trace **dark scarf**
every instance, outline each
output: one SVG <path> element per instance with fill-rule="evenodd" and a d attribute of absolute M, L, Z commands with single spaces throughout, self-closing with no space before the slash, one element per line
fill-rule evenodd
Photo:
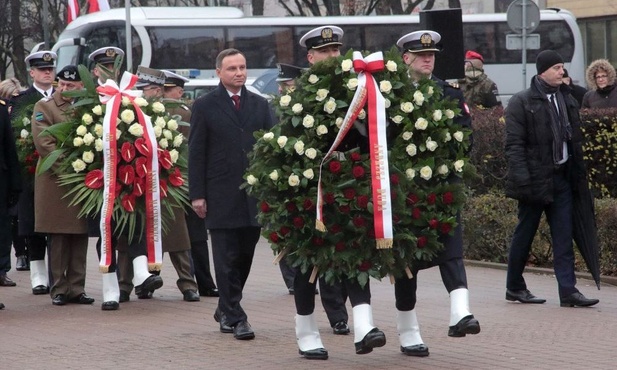
<path fill-rule="evenodd" d="M 559 113 L 554 105 L 549 99 L 545 99 L 545 103 L 550 113 L 551 121 L 551 128 L 553 135 L 553 158 L 555 165 L 563 160 L 563 150 L 564 142 L 571 140 L 571 128 L 568 117 L 568 112 L 566 106 L 564 96 L 558 87 L 551 86 L 541 79 L 535 76 L 533 80 L 534 86 L 545 96 L 548 94 L 554 94 L 559 108 Z"/>
<path fill-rule="evenodd" d="M 611 92 L 615 87 L 615 85 L 608 85 L 603 88 L 599 88 L 596 90 L 598 94 L 604 98 L 610 94 Z"/>

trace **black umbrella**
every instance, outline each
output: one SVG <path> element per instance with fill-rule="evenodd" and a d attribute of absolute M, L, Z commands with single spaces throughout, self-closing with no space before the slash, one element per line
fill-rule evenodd
<path fill-rule="evenodd" d="M 598 242 L 593 197 L 586 183 L 573 186 L 573 238 L 597 286 L 598 290 L 600 289 L 599 246 Z"/>

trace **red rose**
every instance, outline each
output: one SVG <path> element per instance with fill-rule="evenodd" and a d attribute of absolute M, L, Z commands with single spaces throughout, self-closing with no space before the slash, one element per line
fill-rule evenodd
<path fill-rule="evenodd" d="M 132 194 L 128 194 L 122 197 L 121 203 L 122 207 L 128 212 L 133 212 L 135 208 L 135 202 L 136 198 Z"/>
<path fill-rule="evenodd" d="M 390 181 L 392 185 L 398 185 L 399 183 L 399 178 L 397 174 L 392 174 L 390 177 Z"/>
<path fill-rule="evenodd" d="M 177 166 L 172 173 L 169 174 L 168 179 L 170 184 L 175 187 L 179 187 L 183 185 L 184 183 L 180 169 Z"/>
<path fill-rule="evenodd" d="M 303 203 L 303 209 L 306 210 L 311 210 L 315 208 L 315 204 L 314 203 L 310 198 L 306 198 Z"/>
<path fill-rule="evenodd" d="M 123 184 L 128 185 L 132 184 L 134 181 L 135 176 L 135 172 L 134 168 L 130 165 L 121 165 L 118 169 L 118 175 L 117 175 L 119 179 Z"/>
<path fill-rule="evenodd" d="M 159 179 L 159 183 L 160 189 L 161 198 L 166 198 L 167 196 L 167 191 L 168 187 L 167 182 L 165 179 Z"/>
<path fill-rule="evenodd" d="M 352 199 L 355 197 L 356 193 L 355 189 L 351 188 L 347 188 L 343 190 L 343 194 L 346 199 Z"/>
<path fill-rule="evenodd" d="M 359 216 L 355 216 L 352 221 L 354 225 L 354 226 L 359 227 L 364 227 L 366 223 L 366 221 L 363 217 Z"/>
<path fill-rule="evenodd" d="M 132 195 L 138 197 L 143 195 L 145 188 L 145 178 L 136 177 L 134 182 L 133 185 L 133 190 Z"/>
<path fill-rule="evenodd" d="M 352 168 L 352 173 L 353 177 L 357 179 L 362 177 L 365 175 L 365 171 L 363 167 L 359 165 L 357 165 Z"/>
<path fill-rule="evenodd" d="M 91 189 L 98 189 L 102 187 L 104 183 L 103 180 L 103 171 L 102 171 L 98 169 L 91 171 L 87 173 L 84 181 L 86 186 Z"/>
<path fill-rule="evenodd" d="M 161 149 L 159 149 L 158 152 L 158 160 L 160 164 L 163 168 L 168 170 L 172 167 L 173 163 L 171 159 L 171 156 L 169 151 Z"/>
<path fill-rule="evenodd" d="M 448 223 L 442 223 L 440 226 L 440 232 L 443 234 L 449 234 L 452 228 L 452 225 Z"/>
<path fill-rule="evenodd" d="M 335 249 L 337 252 L 341 252 L 345 250 L 346 247 L 345 242 L 341 241 L 340 241 L 335 244 Z"/>
<path fill-rule="evenodd" d="M 412 211 L 412 218 L 415 219 L 419 219 L 421 216 L 421 212 L 419 208 L 414 208 Z"/>
<path fill-rule="evenodd" d="M 328 193 L 324 196 L 324 200 L 326 204 L 331 204 L 335 202 L 335 198 L 334 194 L 330 193 Z"/>
<path fill-rule="evenodd" d="M 431 205 L 435 204 L 436 199 L 436 195 L 434 193 L 430 193 L 427 197 L 427 202 L 430 206 Z"/>
<path fill-rule="evenodd" d="M 295 203 L 287 202 L 286 204 L 286 208 L 288 212 L 293 213 L 299 212 L 298 211 L 298 209 Z"/>
<path fill-rule="evenodd" d="M 121 147 L 121 155 L 125 162 L 131 162 L 135 157 L 136 152 L 135 151 L 135 147 L 129 142 L 124 142 Z"/>
<path fill-rule="evenodd" d="M 312 243 L 316 246 L 323 246 L 324 242 L 324 239 L 316 236 L 312 238 Z"/>
<path fill-rule="evenodd" d="M 304 224 L 304 219 L 301 217 L 294 217 L 293 220 L 293 224 L 295 228 L 299 229 L 303 228 L 305 223 Z"/>
<path fill-rule="evenodd" d="M 437 229 L 437 228 L 439 225 L 439 223 L 437 219 L 431 219 L 429 222 L 429 227 L 432 229 Z"/>
<path fill-rule="evenodd" d="M 445 205 L 449 205 L 454 201 L 454 197 L 452 193 L 448 191 L 442 195 L 442 201 Z"/>
<path fill-rule="evenodd" d="M 416 204 L 419 200 L 418 196 L 414 194 L 408 194 L 408 195 L 406 199 L 407 204 L 411 205 Z"/>
<path fill-rule="evenodd" d="M 364 209 L 365 208 L 367 208 L 369 199 L 368 196 L 364 195 L 360 195 L 356 200 L 356 202 L 357 206 Z"/>
<path fill-rule="evenodd" d="M 137 157 L 135 161 L 135 167 L 137 176 L 141 177 L 145 177 L 148 173 L 147 168 L 147 159 L 144 157 Z"/>
<path fill-rule="evenodd" d="M 372 265 L 370 261 L 365 260 L 359 265 L 358 269 L 363 272 L 365 272 L 369 270 L 372 266 Z"/>
<path fill-rule="evenodd" d="M 266 213 L 270 211 L 270 206 L 264 201 L 262 201 L 260 205 L 260 208 L 263 213 Z"/>
<path fill-rule="evenodd" d="M 352 161 L 360 161 L 361 159 L 361 154 L 357 152 L 352 152 L 354 153 L 351 153 L 350 157 Z"/>
<path fill-rule="evenodd" d="M 332 160 L 329 164 L 330 173 L 331 172 L 334 174 L 338 174 L 341 170 L 341 164 L 340 162 L 336 160 Z"/>
<path fill-rule="evenodd" d="M 342 229 L 340 225 L 338 224 L 333 224 L 333 225 L 329 227 L 329 231 L 334 234 L 339 233 L 341 230 Z"/>
<path fill-rule="evenodd" d="M 286 226 L 282 226 L 279 231 L 280 234 L 284 237 L 289 234 L 291 230 L 287 227 Z"/>
<path fill-rule="evenodd" d="M 343 205 L 339 207 L 339 211 L 344 214 L 348 214 L 351 210 L 349 206 L 345 205 Z"/>
<path fill-rule="evenodd" d="M 427 245 L 428 241 L 428 238 L 425 236 L 420 236 L 417 240 L 417 247 L 419 248 L 423 248 Z"/>
<path fill-rule="evenodd" d="M 141 154 L 145 156 L 149 155 L 150 154 L 150 150 L 148 147 L 144 138 L 137 138 L 135 141 L 135 149 Z"/>
<path fill-rule="evenodd" d="M 271 232 L 269 236 L 269 240 L 273 243 L 277 243 L 279 240 L 279 238 L 276 232 Z"/>

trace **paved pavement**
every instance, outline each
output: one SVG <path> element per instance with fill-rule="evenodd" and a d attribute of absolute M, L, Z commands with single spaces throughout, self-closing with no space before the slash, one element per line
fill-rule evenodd
<path fill-rule="evenodd" d="M 548 299 L 544 305 L 524 305 L 504 301 L 505 270 L 471 266 L 467 268 L 471 297 L 471 310 L 481 322 L 481 334 L 464 338 L 448 338 L 449 299 L 436 268 L 420 272 L 417 310 L 424 341 L 430 347 L 430 356 L 425 358 L 407 357 L 400 353 L 396 329 L 393 289 L 388 280 L 371 282 L 375 324 L 387 334 L 387 344 L 370 354 L 355 355 L 352 336 L 336 336 L 332 334 L 322 308 L 318 302 L 316 313 L 323 341 L 330 354 L 328 361 L 309 361 L 299 357 L 295 341 L 293 296 L 288 295 L 277 267 L 272 265 L 273 256 L 267 243 L 262 240 L 258 245 L 252 272 L 246 287 L 243 306 L 256 333 L 254 341 L 236 341 L 231 334 L 221 334 L 212 318 L 217 299 L 203 297 L 201 302 L 184 302 L 174 283 L 177 277 L 170 263 L 165 265 L 162 273 L 165 283 L 152 300 L 137 300 L 134 296 L 117 311 L 101 311 L 102 295 L 94 245 L 91 239 L 86 291 L 97 300 L 93 306 L 71 304 L 62 307 L 52 306 L 49 296 L 35 296 L 31 294 L 28 272 L 10 271 L 9 276 L 18 283 L 18 287 L 0 287 L 0 301 L 8 307 L 0 312 L 0 369 L 7 369 L 248 369 L 377 369 L 616 369 L 614 356 L 617 328 L 617 287 L 604 284 L 599 292 L 591 281 L 579 280 L 578 288 L 589 297 L 598 297 L 602 302 L 593 308 L 560 308 L 555 279 L 552 275 L 527 274 L 528 285 L 536 295 Z"/>

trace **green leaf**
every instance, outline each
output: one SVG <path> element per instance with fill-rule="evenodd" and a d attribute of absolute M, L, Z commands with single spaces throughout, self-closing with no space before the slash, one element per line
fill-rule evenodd
<path fill-rule="evenodd" d="M 36 174 L 39 175 L 47 171 L 55 164 L 59 157 L 63 155 L 66 151 L 66 149 L 56 149 L 50 153 L 41 161 L 37 167 Z"/>

